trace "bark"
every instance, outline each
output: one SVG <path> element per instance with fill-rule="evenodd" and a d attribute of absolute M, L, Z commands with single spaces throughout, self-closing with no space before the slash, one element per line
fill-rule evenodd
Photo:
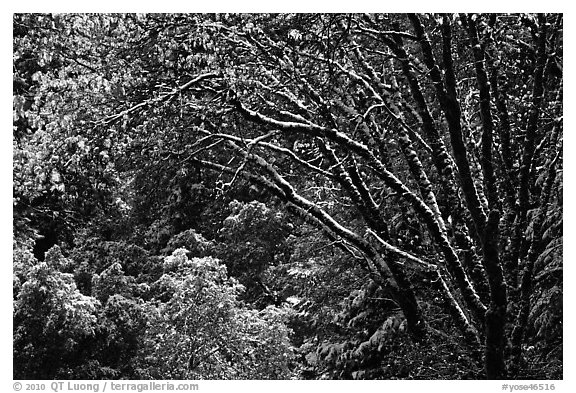
<path fill-rule="evenodd" d="M 514 154 L 511 148 L 511 140 L 512 130 L 506 97 L 507 93 L 505 85 L 500 85 L 499 81 L 500 75 L 499 57 L 497 45 L 492 34 L 496 21 L 496 15 L 491 15 L 489 22 L 490 31 L 487 40 L 487 63 L 490 73 L 490 83 L 497 112 L 500 153 L 502 164 L 501 172 L 506 179 L 506 184 L 501 184 L 509 201 L 513 200 L 515 196 L 514 188 L 515 180 L 512 175 L 513 169 Z"/>
<path fill-rule="evenodd" d="M 435 125 L 426 101 L 420 87 L 418 80 L 412 71 L 412 67 L 409 61 L 408 55 L 399 42 L 391 40 L 386 40 L 385 42 L 395 54 L 400 62 L 403 73 L 410 87 L 411 94 L 416 104 L 417 113 L 422 121 L 422 128 L 432 152 L 433 162 L 440 177 L 442 184 L 442 188 L 450 206 L 456 206 L 459 204 L 456 200 L 458 194 L 454 186 L 455 174 L 451 159 L 442 138 Z"/>
<path fill-rule="evenodd" d="M 490 105 L 490 87 L 487 74 L 484 65 L 484 51 L 480 43 L 475 21 L 469 16 L 468 23 L 468 31 L 475 61 L 475 68 L 480 97 L 480 110 L 483 127 L 481 157 L 481 165 L 484 177 L 484 182 L 488 195 L 489 207 L 492 209 L 489 216 L 483 242 L 483 261 L 490 288 L 490 305 L 486 316 L 485 363 L 485 371 L 488 379 L 503 379 L 507 375 L 504 352 L 506 344 L 505 334 L 507 303 L 507 291 L 499 253 L 499 239 L 500 203 L 497 190 L 494 169 L 492 162 L 493 130 L 493 123 Z"/>
<path fill-rule="evenodd" d="M 382 255 L 388 255 L 387 264 L 399 288 L 399 297 L 397 300 L 401 306 L 408 323 L 409 330 L 416 341 L 421 341 L 427 336 L 425 321 L 417 301 L 413 286 L 401 264 L 399 263 L 397 255 L 387 252 Z M 366 185 L 363 181 L 355 163 L 346 169 L 354 186 L 358 191 L 363 201 L 367 201 L 366 205 L 371 206 L 370 211 L 363 209 L 363 216 L 373 222 L 372 228 L 376 230 L 378 235 L 386 242 L 390 242 L 388 228 L 378 211 Z"/>
<path fill-rule="evenodd" d="M 534 73 L 534 81 L 532 91 L 532 101 L 523 145 L 523 149 L 519 174 L 518 205 L 514 227 L 513 235 L 511 240 L 509 261 L 506 267 L 511 273 L 512 280 L 509 284 L 512 288 L 516 288 L 518 281 L 518 268 L 520 253 L 526 222 L 526 216 L 529 206 L 529 193 L 530 171 L 534 155 L 535 145 L 537 136 L 538 124 L 544 93 L 544 71 L 547 59 L 546 48 L 546 37 L 547 29 L 545 16 L 541 14 L 538 17 L 540 24 L 540 28 L 537 51 L 537 61 Z"/>
<path fill-rule="evenodd" d="M 304 124 L 292 122 L 283 122 L 277 121 L 245 108 L 241 103 L 236 105 L 245 116 L 251 120 L 283 128 L 286 131 L 306 131 L 315 135 L 327 137 L 331 140 L 348 148 L 374 164 L 374 168 L 387 185 L 402 195 L 407 196 L 409 201 L 414 204 L 417 212 L 426 218 L 426 222 L 446 259 L 448 264 L 452 266 L 460 265 L 458 258 L 438 224 L 431 210 L 393 175 L 384 168 L 381 164 L 369 151 L 364 145 L 349 139 L 346 135 L 335 130 L 309 124 Z M 461 267 L 453 270 L 460 288 L 470 308 L 478 320 L 482 322 L 486 308 L 478 297 Z M 283 187 L 290 187 L 287 183 Z M 315 210 L 311 210 L 311 214 L 314 214 Z M 400 282 L 404 281 L 399 277 Z"/>
<path fill-rule="evenodd" d="M 507 374 L 506 369 L 504 351 L 506 346 L 505 331 L 507 304 L 507 291 L 502 268 L 499 256 L 499 246 L 498 242 L 499 236 L 499 229 L 500 213 L 496 210 L 492 210 L 489 215 L 488 221 L 485 234 L 483 241 L 484 245 L 483 250 L 483 263 L 487 274 L 490 287 L 490 305 L 486 315 L 486 320 L 485 329 L 486 333 L 485 344 L 485 371 L 488 379 L 505 379 Z"/>
<path fill-rule="evenodd" d="M 446 72 L 446 91 L 434 58 L 430 42 L 417 16 L 413 14 L 410 18 L 420 41 L 425 61 L 436 89 L 437 95 L 444 111 L 449 127 L 453 149 L 468 207 L 476 226 L 477 233 L 482 235 L 483 266 L 486 272 L 490 289 L 490 305 L 486 314 L 485 327 L 485 371 L 488 378 L 497 379 L 506 377 L 506 369 L 504 360 L 506 311 L 507 299 L 505 282 L 499 258 L 498 227 L 500 219 L 498 194 L 496 188 L 496 181 L 492 162 L 493 126 L 490 104 L 490 91 L 487 74 L 484 67 L 484 54 L 479 42 L 475 23 L 470 18 L 467 25 L 475 62 L 476 77 L 480 92 L 480 108 L 483 130 L 482 136 L 481 165 L 485 187 L 487 191 L 489 206 L 492 210 L 487 221 L 484 216 L 470 170 L 470 165 L 467 160 L 465 146 L 463 142 L 460 118 L 461 114 L 456 94 L 456 85 L 451 53 L 451 29 L 446 17 L 443 22 L 444 65 Z"/>
<path fill-rule="evenodd" d="M 480 238 L 486 222 L 486 216 L 483 210 L 470 169 L 470 165 L 467 156 L 467 151 L 462 134 L 460 105 L 457 98 L 456 87 L 456 81 L 451 53 L 451 27 L 445 20 L 443 24 L 443 57 L 446 79 L 446 89 L 435 59 L 429 39 L 417 15 L 408 15 L 412 23 L 421 46 L 424 62 L 429 70 L 430 77 L 434 85 L 437 96 L 447 121 L 453 153 L 466 203 L 475 225 L 476 232 Z"/>
<path fill-rule="evenodd" d="M 330 240 L 334 241 L 336 246 L 345 252 L 349 254 L 356 260 L 360 260 L 366 270 L 370 273 L 372 278 L 384 287 L 391 276 L 390 270 L 385 269 L 384 264 L 379 264 L 377 261 L 379 257 L 369 244 L 361 239 L 347 236 L 345 231 L 343 232 L 337 231 L 338 227 L 328 225 L 317 217 L 311 215 L 307 209 L 304 209 L 293 202 L 284 191 L 271 181 L 263 176 L 243 171 L 239 175 L 251 182 L 265 188 L 285 204 L 288 210 L 308 222 L 324 231 Z M 190 164 L 201 166 L 222 173 L 226 173 L 230 175 L 236 175 L 238 170 L 219 164 L 194 158 L 189 158 Z M 350 247 L 345 244 L 349 243 L 365 256 L 360 258 Z M 390 289 L 400 297 L 399 290 L 394 284 Z"/>
<path fill-rule="evenodd" d="M 268 173 L 277 189 L 281 189 L 283 194 L 275 193 L 302 211 L 310 215 L 319 222 L 329 231 L 351 243 L 365 254 L 368 260 L 380 262 L 373 269 L 383 276 L 381 282 L 385 282 L 386 277 L 390 274 L 382 275 L 383 270 L 390 273 L 396 284 L 396 298 L 407 320 L 411 336 L 417 341 L 422 341 L 426 336 L 426 326 L 424 317 L 416 299 L 413 287 L 406 274 L 403 265 L 398 262 L 398 256 L 391 253 L 385 253 L 388 257 L 385 263 L 383 256 L 377 252 L 362 238 L 350 230 L 345 228 L 317 206 L 296 193 L 294 189 L 272 166 L 259 156 L 244 151 L 233 142 L 231 142 L 233 148 L 246 158 L 254 162 Z M 362 196 L 366 197 L 367 188 L 363 187 L 363 192 L 359 192 L 352 181 L 347 178 L 341 168 L 337 176 L 345 189 L 350 193 L 353 200 L 357 205 L 360 211 L 365 217 L 368 224 L 385 233 L 385 224 L 372 204 L 366 203 Z M 382 270 L 385 264 L 386 269 Z"/>
<path fill-rule="evenodd" d="M 452 41 L 452 32 L 450 19 L 448 15 L 444 15 L 442 19 L 441 31 L 442 33 L 442 56 L 445 73 L 446 94 L 447 106 L 455 106 L 459 117 L 460 115 L 459 104 L 457 100 L 457 84 L 455 76 L 451 51 Z M 478 230 L 478 223 L 485 221 L 479 198 L 475 196 L 475 191 L 470 186 L 470 181 L 467 181 L 468 192 L 465 191 L 465 198 L 467 202 L 467 206 L 475 206 L 476 216 L 476 220 L 471 213 L 472 224 L 468 223 L 465 218 L 467 215 L 460 206 L 457 214 L 455 215 L 458 220 L 457 225 L 463 227 L 467 227 L 472 228 L 478 246 L 481 246 L 481 234 Z M 473 260 L 471 264 L 471 277 L 484 294 L 488 293 L 486 278 L 482 267 L 477 260 Z M 456 236 L 462 238 L 458 245 L 464 249 L 467 254 L 473 254 L 472 241 L 465 231 L 462 236 Z M 451 142 L 454 150 L 454 142 L 458 145 L 459 138 L 458 125 L 456 124 L 450 132 Z M 461 166 L 466 167 L 464 157 L 460 157 Z M 432 65 L 435 63 L 434 58 L 429 56 L 428 62 Z M 441 85 L 437 85 L 437 91 L 443 96 Z M 445 115 L 451 111 L 444 110 Z M 424 39 L 426 47 L 428 41 Z"/>
<path fill-rule="evenodd" d="M 432 281 L 439 291 L 439 292 L 444 294 L 444 307 L 449 315 L 455 320 L 458 327 L 463 333 L 464 339 L 467 344 L 471 349 L 472 358 L 479 362 L 482 357 L 482 346 L 480 342 L 478 331 L 470 321 L 452 294 L 441 272 L 436 272 L 436 276 L 432 278 Z"/>
<path fill-rule="evenodd" d="M 544 91 L 544 73 L 547 68 L 545 16 L 539 15 L 539 24 L 534 24 L 537 50 L 531 53 L 536 63 L 533 76 L 532 99 L 526 106 L 526 131 L 521 152 L 515 224 L 510 248 L 515 257 L 503 258 L 500 253 L 507 235 L 506 222 L 511 219 L 516 193 L 514 184 L 516 167 L 513 145 L 517 138 L 508 111 L 505 86 L 499 86 L 499 66 L 492 57 L 497 51 L 489 29 L 485 30 L 487 47 L 482 46 L 476 20 L 469 15 L 462 15 L 463 29 L 468 36 L 479 95 L 478 106 L 482 128 L 480 146 L 476 144 L 475 135 L 468 137 L 468 122 L 475 126 L 477 112 L 462 109 L 458 93 L 469 86 L 468 79 L 456 80 L 456 74 L 469 72 L 454 68 L 451 17 L 444 15 L 438 29 L 439 60 L 419 16 L 409 15 L 414 34 L 364 28 L 365 22 L 372 23 L 370 15 L 355 24 L 339 27 L 345 32 L 336 45 L 344 52 L 330 55 L 297 45 L 282 47 L 257 35 L 241 34 L 263 53 L 274 54 L 277 82 L 269 87 L 270 100 L 280 99 L 280 105 L 263 97 L 246 105 L 233 98 L 234 107 L 247 121 L 282 135 L 316 141 L 323 155 L 318 161 L 306 161 L 295 151 L 259 140 L 257 146 L 288 157 L 298 164 L 331 181 L 344 192 L 361 217 L 367 234 L 362 235 L 338 223 L 316 204 L 303 198 L 272 166 L 246 145 L 250 139 L 238 144 L 246 155 L 235 176 L 245 169 L 258 171 L 277 189 L 276 193 L 297 213 L 308 218 L 341 244 L 368 261 L 372 272 L 381 277 L 393 278 L 396 298 L 407 318 L 410 332 L 416 337 L 425 331 L 423 318 L 406 267 L 408 261 L 429 271 L 436 278 L 446 306 L 469 342 L 483 340 L 485 373 L 490 378 L 505 378 L 507 374 L 504 356 L 508 293 L 501 262 L 518 263 L 523 245 L 528 256 L 522 265 L 521 304 L 512 341 L 521 345 L 528 313 L 533 263 L 539 252 L 534 239 L 521 244 L 530 204 L 531 174 L 542 162 L 536 159 L 539 121 Z M 439 258 L 437 268 L 396 247 L 388 232 L 384 209 L 375 193 L 382 195 L 390 191 L 407 207 L 412 208 L 432 238 Z M 312 76 L 300 74 L 296 65 L 298 56 L 320 64 L 323 73 L 328 72 L 329 83 L 320 86 Z M 398 146 L 410 171 L 409 184 L 393 171 L 396 156 L 389 146 Z M 354 30 L 376 37 L 390 49 L 380 50 L 369 41 L 353 41 Z M 433 116 L 441 116 L 447 125 L 453 157 L 449 153 Z M 398 72 L 380 69 L 388 60 L 399 67 L 406 83 L 386 85 Z M 403 99 L 413 100 L 416 116 L 402 117 Z M 439 105 L 436 112 L 425 88 L 419 84 L 430 83 Z M 414 45 L 404 47 L 402 39 L 418 44 L 418 57 L 424 60 L 425 69 L 413 56 Z M 427 151 L 413 145 L 420 133 L 425 137 L 420 143 Z M 500 205 L 499 190 L 506 199 L 505 210 Z M 270 64 L 254 59 L 265 70 Z M 275 86 L 285 90 L 285 94 L 275 94 Z M 424 161 L 432 158 L 433 168 Z M 290 83 L 298 90 L 291 94 Z"/>
<path fill-rule="evenodd" d="M 459 102 L 457 96 L 456 78 L 454 70 L 451 48 L 451 25 L 445 17 L 442 25 L 443 41 L 443 58 L 446 80 L 446 91 L 443 90 L 441 80 L 435 81 L 436 91 L 447 121 L 449 130 L 451 143 L 467 206 L 475 225 L 476 232 L 480 238 L 483 232 L 486 221 L 486 216 L 483 210 L 474 182 L 470 169 L 470 165 L 467 156 L 467 150 L 463 139 L 461 123 L 461 111 Z M 425 51 L 431 53 L 427 56 L 426 57 L 430 67 L 435 65 L 431 51 Z M 422 42 L 425 47 L 429 47 L 430 43 L 425 34 L 423 34 Z"/>
<path fill-rule="evenodd" d="M 367 164 L 389 188 L 401 195 L 405 201 L 413 207 L 426 225 L 439 249 L 444 257 L 448 266 L 454 267 L 455 278 L 459 288 L 468 306 L 478 322 L 483 323 L 486 309 L 462 268 L 460 261 L 454 249 L 451 245 L 445 233 L 443 233 L 432 211 L 420 198 L 404 185 L 398 178 L 388 171 L 366 146 L 349 138 L 346 134 L 334 129 L 320 126 L 310 123 L 284 122 L 273 119 L 248 109 L 242 104 L 237 101 L 236 106 L 247 119 L 279 128 L 287 132 L 301 132 L 317 136 L 324 137 L 366 160 Z"/>
<path fill-rule="evenodd" d="M 356 49 L 356 56 L 364 68 L 368 70 L 374 85 L 382 91 L 380 95 L 369 85 L 369 81 L 356 75 L 352 75 L 355 79 L 359 80 L 365 85 L 372 95 L 395 119 L 401 126 L 399 130 L 399 142 L 411 172 L 417 183 L 422 197 L 435 215 L 437 223 L 445 239 L 439 240 L 439 247 L 444 255 L 450 254 L 446 258 L 448 269 L 456 279 L 458 286 L 476 318 L 480 323 L 484 319 L 482 302 L 479 297 L 473 283 L 469 279 L 458 257 L 454 254 L 452 246 L 448 242 L 445 224 L 430 183 L 417 154 L 407 133 L 407 128 L 391 108 L 397 109 L 390 100 L 382 98 L 388 96 L 388 92 L 383 90 L 375 73 L 364 61 L 360 53 Z M 420 113 L 426 121 L 423 126 L 428 132 L 432 147 L 432 154 L 441 174 L 440 178 L 449 201 L 449 205 L 453 210 L 458 245 L 465 250 L 464 255 L 475 276 L 475 281 L 484 289 L 486 288 L 485 281 L 481 268 L 472 257 L 472 242 L 468 235 L 468 230 L 462 220 L 463 213 L 457 191 L 454 186 L 454 178 L 452 165 L 444 146 L 442 140 L 435 127 L 417 80 L 410 70 L 410 66 L 406 60 L 403 64 L 404 73 L 411 84 L 411 88 L 415 101 L 419 103 Z M 406 59 L 407 55 L 399 42 L 394 43 L 388 40 L 386 42 Z"/>
<path fill-rule="evenodd" d="M 473 242 L 469 235 L 468 225 L 465 220 L 466 216 L 456 186 L 456 177 L 451 158 L 449 156 L 441 136 L 436 128 L 416 77 L 413 73 L 406 51 L 402 47 L 400 41 L 385 40 L 385 42 L 397 56 L 402 66 L 403 72 L 409 84 L 413 98 L 416 104 L 418 114 L 422 120 L 422 127 L 431 147 L 434 165 L 440 175 L 440 179 L 446 200 L 446 204 L 450 209 L 445 215 L 452 218 L 456 243 L 458 247 L 464 250 L 464 260 L 476 289 L 486 295 L 488 291 L 486 279 L 481 266 L 474 257 Z M 431 60 L 427 64 L 430 68 L 434 84 L 442 92 L 440 76 L 434 61 L 429 42 L 425 38 L 423 44 L 426 49 L 426 59 Z M 468 187 L 468 191 L 464 197 L 471 201 L 468 205 L 480 206 L 477 216 L 482 217 L 481 205 L 475 190 Z M 443 35 L 446 54 L 446 45 L 450 51 L 450 36 Z M 465 152 L 464 155 L 460 154 L 456 157 L 462 162 L 466 157 Z M 452 76 L 452 81 L 455 87 L 455 76 L 448 71 L 448 77 Z M 477 218 L 474 222 L 482 221 L 481 217 Z M 475 231 L 479 243 L 480 235 Z M 474 183 L 469 181 L 464 186 Z M 419 23 L 417 16 L 414 22 Z M 467 163 L 462 164 L 468 169 Z M 441 93 L 442 98 L 447 94 Z M 418 37 L 421 42 L 423 37 Z"/>
<path fill-rule="evenodd" d="M 396 300 L 400 306 L 407 321 L 409 333 L 415 341 L 423 341 L 427 335 L 426 323 L 416 297 L 413 286 L 408 277 L 403 266 L 398 260 L 402 253 L 398 250 L 391 252 L 392 248 L 387 242 L 389 241 L 388 228 L 381 215 L 368 189 L 359 173 L 355 161 L 345 169 L 332 149 L 326 144 L 321 144 L 321 152 L 329 161 L 334 169 L 337 180 L 348 194 L 366 222 L 369 228 L 373 229 L 383 244 L 388 245 L 380 253 L 385 261 L 397 286 Z"/>
<path fill-rule="evenodd" d="M 474 58 L 476 77 L 479 90 L 480 100 L 480 112 L 483 130 L 482 135 L 482 142 L 480 162 L 483 174 L 483 178 L 488 200 L 488 205 L 491 210 L 499 210 L 499 200 L 496 185 L 492 154 L 493 138 L 493 124 L 492 113 L 490 105 L 491 98 L 490 87 L 486 70 L 485 71 L 484 50 L 481 46 L 475 21 L 469 15 L 468 26 L 468 31 Z"/>
<path fill-rule="evenodd" d="M 510 235 L 510 230 L 515 213 L 516 193 L 515 188 L 517 184 L 517 179 L 514 175 L 514 167 L 513 169 L 514 156 L 511 146 L 511 142 L 512 128 L 510 122 L 507 100 L 506 99 L 507 92 L 505 86 L 499 83 L 500 72 L 499 65 L 497 65 L 499 56 L 497 46 L 491 32 L 494 28 L 496 17 L 494 14 L 490 19 L 489 25 L 491 29 L 488 35 L 487 43 L 488 49 L 487 64 L 490 71 L 490 84 L 496 106 L 497 127 L 499 139 L 499 171 L 501 178 L 499 186 L 504 196 L 501 239 L 509 239 Z M 508 276 L 506 281 L 510 282 Z"/>

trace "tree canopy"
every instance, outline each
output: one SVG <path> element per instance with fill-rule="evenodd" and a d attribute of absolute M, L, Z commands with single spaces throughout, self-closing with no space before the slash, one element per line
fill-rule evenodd
<path fill-rule="evenodd" d="M 391 379 L 562 378 L 562 261 L 563 19 L 561 14 L 14 14 L 13 76 L 14 378 L 241 379 Z"/>

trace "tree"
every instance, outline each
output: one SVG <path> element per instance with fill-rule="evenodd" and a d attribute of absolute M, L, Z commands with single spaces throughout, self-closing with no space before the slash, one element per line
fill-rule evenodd
<path fill-rule="evenodd" d="M 313 222 L 338 241 L 381 282 L 390 279 L 414 340 L 426 339 L 426 323 L 407 269 L 416 268 L 436 282 L 441 295 L 473 352 L 483 350 L 486 375 L 490 378 L 505 378 L 506 319 L 513 321 L 512 352 L 520 350 L 529 302 L 528 296 L 533 264 L 518 236 L 524 231 L 529 203 L 547 209 L 547 190 L 539 200 L 534 169 L 546 164 L 546 154 L 558 155 L 561 116 L 557 102 L 561 79 L 544 73 L 551 56 L 557 56 L 560 17 L 543 15 L 495 18 L 478 15 L 446 15 L 427 19 L 420 16 L 355 15 L 247 16 L 205 22 L 203 28 L 212 30 L 225 67 L 222 76 L 208 83 L 224 107 L 214 106 L 215 96 L 209 95 L 209 104 L 190 93 L 187 100 L 205 109 L 188 131 L 199 135 L 193 151 L 174 149 L 167 155 L 230 175 L 230 184 L 238 177 L 246 178 L 283 200 L 289 210 Z M 500 92 L 497 82 L 505 65 L 516 67 L 524 51 L 530 51 L 531 60 L 522 60 L 526 76 L 520 92 L 528 98 L 521 103 Z M 395 209 L 406 213 L 401 221 L 418 228 L 419 238 L 407 243 L 408 230 L 392 231 L 388 225 Z M 347 202 L 321 206 L 327 199 L 313 194 L 311 182 Z M 363 220 L 345 226 L 337 211 L 348 204 Z M 229 153 L 220 161 L 208 147 L 220 140 Z M 527 28 L 511 38 L 501 32 L 518 23 Z M 524 115 L 510 123 L 508 105 Z M 548 161 L 552 184 L 558 160 Z M 517 317 L 509 299 L 514 299 L 521 293 Z M 496 44 L 513 46 L 514 51 L 496 51 Z M 535 154 L 536 144 L 543 143 L 543 156 Z M 207 72 L 192 79 L 199 81 L 211 76 Z M 527 37 L 534 43 L 516 48 Z M 515 189 L 507 179 L 520 178 Z M 517 291 L 514 284 L 520 276 L 524 277 Z M 296 180 L 306 172 L 308 181 Z M 521 150 L 521 155 L 512 155 L 511 149 Z M 427 34 L 436 25 L 436 35 Z"/>
<path fill-rule="evenodd" d="M 72 244 L 75 229 L 84 225 L 102 209 L 109 208 L 114 200 L 112 193 L 119 181 L 110 157 L 112 144 L 109 138 L 92 132 L 91 121 L 114 107 L 120 92 L 111 89 L 111 84 L 126 77 L 118 63 L 108 61 L 118 48 L 116 37 L 130 24 L 131 18 L 102 15 L 86 15 L 14 14 L 14 99 L 13 184 L 15 229 L 19 234 L 24 228 L 32 232 L 26 235 L 36 237 L 35 256 L 42 261 L 45 252 L 55 244 Z"/>
<path fill-rule="evenodd" d="M 96 312 L 99 305 L 98 301 L 90 297 L 82 295 L 77 289 L 71 274 L 60 273 L 58 264 L 66 262 L 58 248 L 52 248 L 45 262 L 37 263 L 29 251 L 20 250 L 16 253 L 20 258 L 15 261 L 22 267 L 28 267 L 17 272 L 24 277 L 14 302 L 14 369 L 16 378 L 24 378 L 45 379 L 54 377 L 63 368 L 76 366 L 78 355 L 83 351 L 82 342 L 95 334 L 96 324 Z"/>
<path fill-rule="evenodd" d="M 152 316 L 143 340 L 145 348 L 138 364 L 141 379 L 155 378 L 168 379 L 281 379 L 290 377 L 288 366 L 291 360 L 291 348 L 288 338 L 288 332 L 283 323 L 284 311 L 273 307 L 258 311 L 242 307 L 236 299 L 242 288 L 236 280 L 227 278 L 226 268 L 216 260 L 210 257 L 187 259 L 186 249 L 177 249 L 164 260 L 164 274 L 153 286 L 166 301 L 158 304 L 151 312 Z"/>
<path fill-rule="evenodd" d="M 103 191 L 102 206 L 113 206 L 114 197 L 131 207 L 117 214 L 137 224 L 129 237 L 147 239 L 139 244 L 155 253 L 172 250 L 189 235 L 205 254 L 212 245 L 234 267 L 236 235 L 253 236 L 261 227 L 225 225 L 219 234 L 215 229 L 225 210 L 221 193 L 235 193 L 273 205 L 279 203 L 298 220 L 342 252 L 333 265 L 348 264 L 343 270 L 294 257 L 299 247 L 285 247 L 298 231 L 280 222 L 258 238 L 258 258 L 246 258 L 247 276 L 259 280 L 277 254 L 319 273 L 316 277 L 335 277 L 338 294 L 354 285 L 334 272 L 343 271 L 367 276 L 344 307 L 339 326 L 348 326 L 340 336 L 347 344 L 317 342 L 317 364 L 325 361 L 342 370 L 330 376 L 363 377 L 363 362 L 347 363 L 350 354 L 362 359 L 381 359 L 391 336 L 412 342 L 415 354 L 433 352 L 441 331 L 450 336 L 461 355 L 487 378 L 520 377 L 543 352 L 526 351 L 529 345 L 539 351 L 562 340 L 549 322 L 561 320 L 561 229 L 546 218 L 562 216 L 562 15 L 435 14 L 167 15 L 66 16 L 46 19 L 75 33 L 64 37 L 46 28 L 44 18 L 15 18 L 28 29 L 18 47 L 42 47 L 41 53 L 59 53 L 62 61 L 38 72 L 25 55 L 19 55 L 22 80 L 38 79 L 33 93 L 52 110 L 47 117 L 38 103 L 28 107 L 17 94 L 15 109 L 21 140 L 17 143 L 15 210 L 23 217 L 21 226 L 28 229 L 29 207 L 60 207 L 60 198 L 75 211 L 82 211 L 86 197 L 58 188 L 66 163 L 97 158 L 93 171 L 68 174 L 62 184 L 77 181 Z M 162 325 L 163 316 L 177 314 L 190 305 L 183 300 L 173 304 L 171 296 L 192 296 L 191 281 L 166 274 L 167 297 L 159 307 L 157 324 L 173 329 L 174 345 L 190 333 L 181 325 Z M 270 283 L 292 282 L 301 289 L 309 275 L 292 275 L 281 265 L 271 267 L 278 275 Z M 186 375 L 185 359 L 175 359 L 169 368 L 177 375 Z M 366 300 L 374 295 L 390 299 L 399 309 Z M 52 96 L 52 88 L 63 80 L 75 87 Z M 64 154 L 73 125 L 81 125 L 68 154 Z M 254 202 L 243 214 L 267 210 Z M 238 293 L 220 288 L 220 296 L 232 299 Z M 51 165 L 40 164 L 46 155 L 58 156 Z M 82 50 L 75 54 L 65 49 L 79 43 Z M 31 32 L 50 37 L 47 46 Z M 78 20 L 92 20 L 90 27 L 79 27 Z M 80 114 L 76 101 L 91 109 Z M 458 334 L 443 319 L 448 314 Z M 108 232 L 120 232 L 120 227 L 107 225 Z M 300 337 L 310 351 L 312 339 Z M 26 197 L 28 188 L 36 190 L 33 198 Z M 315 245 L 323 242 L 315 239 L 301 243 Z M 314 304 L 319 294 L 308 291 Z M 160 332 L 147 338 L 156 343 Z M 287 244 L 269 248 L 271 241 Z M 56 202 L 41 195 L 57 195 Z M 314 317 L 330 317 L 320 311 Z M 182 239 L 169 240 L 181 232 Z"/>

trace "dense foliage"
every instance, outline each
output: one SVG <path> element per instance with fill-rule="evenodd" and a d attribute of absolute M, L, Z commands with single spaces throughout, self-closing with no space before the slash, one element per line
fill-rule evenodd
<path fill-rule="evenodd" d="M 15 14 L 13 20 L 13 152 L 14 378 L 239 379 L 391 379 L 562 378 L 562 262 L 563 18 L 555 14 L 136 14 Z"/>

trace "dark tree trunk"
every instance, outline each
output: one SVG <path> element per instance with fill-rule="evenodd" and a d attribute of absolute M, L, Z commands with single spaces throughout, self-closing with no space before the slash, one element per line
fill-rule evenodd
<path fill-rule="evenodd" d="M 490 287 L 490 304 L 486 315 L 485 328 L 486 333 L 485 344 L 485 370 L 488 379 L 502 379 L 507 377 L 504 352 L 506 346 L 505 333 L 507 298 L 507 294 L 506 285 L 499 257 L 499 248 L 498 241 L 499 237 L 498 230 L 500 215 L 495 209 L 489 215 L 484 239 L 483 256 L 484 267 L 485 267 Z"/>

